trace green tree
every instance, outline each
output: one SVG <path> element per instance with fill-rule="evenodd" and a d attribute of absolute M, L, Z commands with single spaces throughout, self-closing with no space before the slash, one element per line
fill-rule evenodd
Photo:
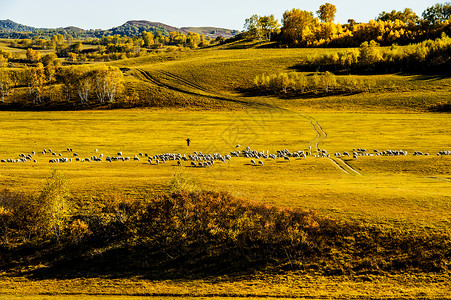
<path fill-rule="evenodd" d="M 404 22 L 405 23 L 411 22 L 415 24 L 419 22 L 419 17 L 409 8 L 405 8 L 404 12 L 393 10 L 391 12 L 387 12 L 383 11 L 384 12 L 380 13 L 376 20 L 381 21 L 390 21 L 394 22 L 395 20 L 399 20 Z"/>
<path fill-rule="evenodd" d="M 436 4 L 433 6 L 427 8 L 422 14 L 423 19 L 432 25 L 437 24 L 444 21 L 449 19 L 451 16 L 451 3 L 447 2 L 443 4 Z"/>
<path fill-rule="evenodd" d="M 310 77 L 310 82 L 309 82 L 311 89 L 315 90 L 319 89 L 321 80 L 320 76 L 318 72 L 315 72 L 311 78 Z"/>
<path fill-rule="evenodd" d="M 271 38 L 274 33 L 278 33 L 279 30 L 280 32 L 280 25 L 277 19 L 275 19 L 274 15 L 271 15 L 267 16 L 263 16 L 259 18 L 258 23 L 260 30 L 267 41 L 271 41 Z"/>
<path fill-rule="evenodd" d="M 248 39 L 258 39 L 260 43 L 264 40 L 271 41 L 272 35 L 280 31 L 280 25 L 277 19 L 275 19 L 274 15 L 264 16 L 260 16 L 256 15 L 251 16 L 250 18 L 246 19 L 244 27 L 247 33 Z"/>
<path fill-rule="evenodd" d="M 287 90 L 291 83 L 291 80 L 287 73 L 280 73 L 278 77 L 279 84 L 282 89 L 283 92 L 286 93 L 287 93 Z"/>
<path fill-rule="evenodd" d="M 335 5 L 328 3 L 325 4 L 320 6 L 319 11 L 318 9 L 317 14 L 320 20 L 326 23 L 331 22 L 333 22 L 335 18 L 336 9 Z"/>
<path fill-rule="evenodd" d="M 249 18 L 245 20 L 244 29 L 245 29 L 247 38 L 250 39 L 258 38 L 261 43 L 262 40 L 262 36 L 261 29 L 259 23 L 259 18 L 261 18 L 257 15 L 255 14 Z"/>

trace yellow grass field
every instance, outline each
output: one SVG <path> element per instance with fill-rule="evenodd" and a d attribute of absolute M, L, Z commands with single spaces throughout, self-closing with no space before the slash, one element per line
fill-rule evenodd
<path fill-rule="evenodd" d="M 151 155 L 166 153 L 179 153 L 188 155 L 194 152 L 228 154 L 237 145 L 271 153 L 284 149 L 309 151 L 309 144 L 317 135 L 306 115 L 288 111 L 188 112 L 181 110 L 120 110 L 114 111 L 64 112 L 2 112 L 0 135 L 2 142 L 0 159 L 17 158 L 19 154 L 35 151 L 37 163 L 0 163 L 2 188 L 20 191 L 39 191 L 53 168 L 57 168 L 68 178 L 72 193 L 85 195 L 100 193 L 116 192 L 137 195 L 145 191 L 162 190 L 172 177 L 177 174 L 188 178 L 201 188 L 225 191 L 248 200 L 287 207 L 313 208 L 331 216 L 369 220 L 373 222 L 413 228 L 428 228 L 449 232 L 450 212 L 451 156 L 436 156 L 437 151 L 449 149 L 451 120 L 447 115 L 425 114 L 335 113 L 315 113 L 311 115 L 328 135 L 318 146 L 330 153 L 349 151 L 355 148 L 405 150 L 410 154 L 400 157 L 360 157 L 356 160 L 349 158 L 344 159 L 358 174 L 336 159 L 348 172 L 344 171 L 328 158 L 316 158 L 312 156 L 287 162 L 280 159 L 263 160 L 264 166 L 255 166 L 246 158 L 232 158 L 231 162 L 219 162 L 209 168 L 193 168 L 185 161 L 180 168 L 174 161 L 150 165 L 144 156 L 139 161 L 88 163 L 75 162 L 75 157 L 65 149 L 70 147 L 82 158 L 98 155 L 113 156 L 119 151 L 132 158 L 140 153 Z M 74 159 L 72 163 L 53 164 L 48 162 L 54 156 L 38 153 L 49 148 L 55 152 Z M 429 156 L 412 156 L 415 150 L 431 153 Z M 188 148 L 185 140 L 188 136 L 192 141 Z"/>

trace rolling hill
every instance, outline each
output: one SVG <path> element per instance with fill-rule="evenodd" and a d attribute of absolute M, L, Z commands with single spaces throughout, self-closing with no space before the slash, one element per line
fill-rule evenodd
<path fill-rule="evenodd" d="M 14 22 L 14 21 L 8 19 L 6 20 L 0 20 L 0 32 L 2 31 L 15 32 L 34 32 L 42 29 L 34 27 L 28 26 Z"/>
<path fill-rule="evenodd" d="M 189 32 L 194 32 L 205 35 L 206 37 L 215 38 L 219 36 L 226 38 L 232 37 L 240 32 L 236 30 L 212 27 L 185 27 L 179 28 L 162 23 L 143 20 L 131 20 L 119 26 L 104 30 L 96 29 L 98 30 L 87 30 L 72 26 L 56 28 L 38 28 L 24 25 L 8 19 L 6 20 L 0 20 L 0 37 L 5 38 L 30 38 L 36 35 L 43 36 L 49 36 L 57 33 L 62 34 L 69 34 L 76 38 L 89 37 L 98 37 L 116 35 L 118 34 L 124 36 L 136 36 L 142 33 L 143 31 L 154 32 L 160 31 L 163 35 L 168 36 L 170 32 L 176 31 L 186 34 Z"/>

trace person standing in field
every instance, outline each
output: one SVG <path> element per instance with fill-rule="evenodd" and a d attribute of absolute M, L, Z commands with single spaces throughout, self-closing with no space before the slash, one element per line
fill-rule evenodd
<path fill-rule="evenodd" d="M 190 140 L 191 142 L 190 138 L 188 138 L 186 139 L 187 145 L 188 146 L 190 146 Z"/>

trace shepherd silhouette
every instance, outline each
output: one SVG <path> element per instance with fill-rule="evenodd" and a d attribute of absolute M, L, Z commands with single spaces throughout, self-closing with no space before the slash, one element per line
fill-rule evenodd
<path fill-rule="evenodd" d="M 190 146 L 190 140 L 188 137 L 187 140 L 186 138 L 187 146 Z"/>

